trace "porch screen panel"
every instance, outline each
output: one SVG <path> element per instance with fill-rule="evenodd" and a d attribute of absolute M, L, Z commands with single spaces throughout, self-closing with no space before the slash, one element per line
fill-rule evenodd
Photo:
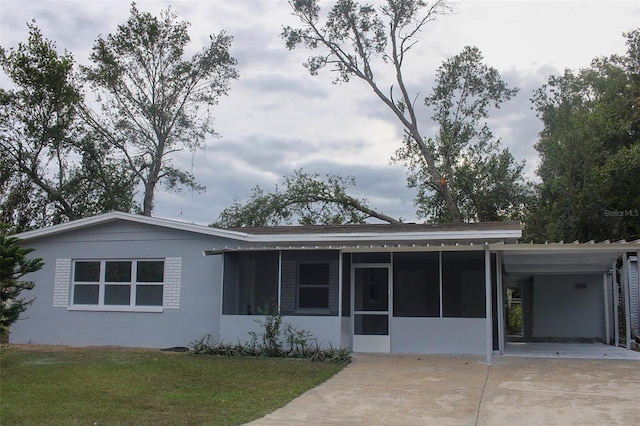
<path fill-rule="evenodd" d="M 366 335 L 376 335 L 385 336 L 389 335 L 388 316 L 386 315 L 378 315 L 356 314 L 355 317 L 354 334 L 359 336 Z"/>
<path fill-rule="evenodd" d="M 485 285 L 484 252 L 480 251 L 475 252 L 442 252 L 442 285 L 443 317 L 484 318 L 486 314 Z"/>
<path fill-rule="evenodd" d="M 225 253 L 223 256 L 224 269 L 223 280 L 223 293 L 222 310 L 223 314 L 237 314 L 238 298 L 238 265 L 238 253 Z"/>
<path fill-rule="evenodd" d="M 423 252 L 421 253 L 394 253 L 394 263 L 393 267 L 394 275 L 394 307 L 393 316 L 398 317 L 440 317 L 439 252 Z"/>
<path fill-rule="evenodd" d="M 238 315 L 251 315 L 263 313 L 265 308 L 278 306 L 278 251 L 265 251 L 258 252 L 224 253 L 223 314 Z"/>

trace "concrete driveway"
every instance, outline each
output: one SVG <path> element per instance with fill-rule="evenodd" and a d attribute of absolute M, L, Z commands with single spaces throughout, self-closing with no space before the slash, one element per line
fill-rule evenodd
<path fill-rule="evenodd" d="M 497 356 L 491 365 L 484 363 L 482 357 L 465 356 L 415 355 L 382 355 L 356 354 L 353 362 L 341 372 L 323 384 L 307 392 L 284 407 L 249 424 L 253 426 L 286 425 L 569 425 L 635 425 L 640 424 L 640 360 L 530 358 Z"/>

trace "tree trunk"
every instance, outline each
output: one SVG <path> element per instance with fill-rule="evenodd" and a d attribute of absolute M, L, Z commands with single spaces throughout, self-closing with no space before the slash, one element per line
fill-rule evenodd
<path fill-rule="evenodd" d="M 355 208 L 371 217 L 381 220 L 390 224 L 398 224 L 403 223 L 399 220 L 394 218 L 377 211 L 371 209 L 367 207 L 352 199 L 350 202 Z"/>
<path fill-rule="evenodd" d="M 435 165 L 432 155 L 422 141 L 421 137 L 417 131 L 417 129 L 413 129 L 411 135 L 416 143 L 417 143 L 421 153 L 426 162 L 428 171 L 431 176 L 433 186 L 442 196 L 445 202 L 448 211 L 451 216 L 452 222 L 457 223 L 463 222 L 461 216 L 458 206 L 445 182 L 443 184 L 442 176 Z"/>
<path fill-rule="evenodd" d="M 153 209 L 154 193 L 155 187 L 155 183 L 152 183 L 150 179 L 144 185 L 145 189 L 143 201 L 143 210 L 142 214 L 145 216 L 151 216 Z"/>
<path fill-rule="evenodd" d="M 155 150 L 153 154 L 153 161 L 150 165 L 149 172 L 147 179 L 145 182 L 145 190 L 143 202 L 143 216 L 151 216 L 153 209 L 154 196 L 155 188 L 160 178 L 160 174 L 163 166 L 162 161 L 163 161 L 164 151 L 166 144 L 166 137 L 156 132 L 157 138 Z"/>
<path fill-rule="evenodd" d="M 144 180 L 144 191 L 143 206 L 143 210 L 142 215 L 151 217 L 154 205 L 154 194 L 156 185 L 158 181 L 158 177 L 160 170 L 157 166 L 158 162 L 154 162 L 150 170 L 146 180 Z"/>
<path fill-rule="evenodd" d="M 433 188 L 439 192 L 443 197 L 448 210 L 451 216 L 452 222 L 457 223 L 463 222 L 461 216 L 458 206 L 446 184 L 441 183 L 442 176 L 437 168 L 432 154 L 428 149 L 418 129 L 416 116 L 414 108 L 406 90 L 403 79 L 398 60 L 396 58 L 397 81 L 400 87 L 409 118 L 406 117 L 403 111 L 399 109 L 395 103 L 381 91 L 373 79 L 361 75 L 360 77 L 366 81 L 374 91 L 374 92 L 392 111 L 404 126 L 408 136 L 412 138 L 417 145 L 427 165 L 427 168 L 432 180 L 431 181 Z"/>

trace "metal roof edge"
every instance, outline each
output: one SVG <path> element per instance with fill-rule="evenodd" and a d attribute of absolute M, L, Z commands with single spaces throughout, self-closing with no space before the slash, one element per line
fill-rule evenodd
<path fill-rule="evenodd" d="M 286 245 L 287 241 L 283 241 L 279 244 L 273 244 L 241 246 L 225 246 L 203 249 L 203 255 L 209 255 L 237 251 L 288 250 L 341 250 L 345 252 L 368 251 L 463 251 L 488 249 L 494 252 L 517 252 L 521 254 L 533 254 L 545 252 L 549 253 L 556 252 L 576 253 L 593 252 L 609 252 L 616 253 L 640 250 L 640 242 L 613 244 L 595 244 L 590 242 L 575 244 L 520 244 L 501 241 L 481 242 L 467 242 L 459 244 L 454 241 L 448 243 L 438 242 L 426 242 L 430 240 L 423 240 L 423 244 L 407 244 L 405 238 L 404 243 L 396 244 L 387 244 L 383 241 L 378 240 L 373 242 L 354 241 L 340 242 L 334 240 L 326 242 L 331 243 L 327 245 L 319 241 L 306 244 Z"/>
<path fill-rule="evenodd" d="M 239 240 L 248 241 L 248 234 L 236 231 L 232 231 L 168 219 L 138 215 L 124 212 L 114 211 L 90 217 L 78 219 L 68 222 L 17 234 L 14 236 L 22 240 L 29 240 L 56 235 L 70 231 L 83 229 L 120 220 L 191 232 L 207 235 L 223 237 Z"/>
<path fill-rule="evenodd" d="M 337 242 L 352 241 L 394 241 L 398 240 L 407 241 L 418 241 L 437 240 L 441 241 L 458 240 L 470 240 L 499 239 L 516 239 L 521 237 L 521 230 L 467 230 L 449 231 L 443 230 L 441 231 L 420 231 L 404 232 L 382 233 L 375 232 L 357 233 L 328 233 L 324 234 L 320 233 L 300 234 L 249 234 L 249 240 L 253 242 L 267 243 L 272 242 L 322 242 L 333 241 Z"/>
<path fill-rule="evenodd" d="M 530 251 L 568 251 L 630 251 L 640 250 L 640 240 L 631 242 L 619 242 L 611 243 L 607 241 L 598 243 L 591 241 L 580 243 L 573 242 L 568 244 L 562 242 L 554 243 L 537 243 L 515 244 L 511 244 L 489 243 L 492 250 L 529 252 Z"/>

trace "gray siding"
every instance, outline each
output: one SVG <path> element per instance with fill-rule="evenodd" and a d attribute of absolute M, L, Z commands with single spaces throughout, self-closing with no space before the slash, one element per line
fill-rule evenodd
<path fill-rule="evenodd" d="M 288 324 L 294 326 L 297 330 L 310 332 L 312 336 L 308 343 L 327 348 L 331 346 L 335 348 L 344 347 L 350 347 L 352 344 L 345 344 L 342 340 L 340 324 L 342 320 L 338 317 L 324 316 L 283 316 L 283 324 Z M 222 315 L 220 319 L 221 322 L 219 340 L 226 343 L 235 343 L 239 342 L 245 344 L 250 342 L 251 338 L 248 332 L 253 332 L 260 333 L 264 331 L 263 327 L 256 321 L 264 321 L 264 316 L 234 315 Z M 281 342 L 286 345 L 286 342 Z"/>
<path fill-rule="evenodd" d="M 592 338 L 605 339 L 605 319 L 603 295 L 603 281 L 601 275 L 564 275 L 548 276 L 535 276 L 533 286 L 533 338 Z"/>
<path fill-rule="evenodd" d="M 25 278 L 36 282 L 36 288 L 30 293 L 37 298 L 11 330 L 10 341 L 15 343 L 58 344 L 75 346 L 94 345 L 112 345 L 154 347 L 186 346 L 192 340 L 201 338 L 207 334 L 218 336 L 220 307 L 222 264 L 221 256 L 203 256 L 202 250 L 220 243 L 219 238 L 147 225 L 119 221 L 82 230 L 73 231 L 55 236 L 25 241 L 23 245 L 37 249 L 32 255 L 43 258 L 46 263 L 43 269 Z M 181 258 L 179 305 L 174 300 L 168 301 L 172 305 L 160 312 L 121 312 L 68 310 L 60 295 L 61 276 L 56 277 L 56 264 L 58 259 L 137 259 L 142 258 Z M 57 297 L 54 302 L 54 284 L 57 280 Z M 70 286 L 71 282 L 68 277 L 63 284 Z"/>
<path fill-rule="evenodd" d="M 391 353 L 398 353 L 460 354 L 481 354 L 486 353 L 486 320 L 475 318 L 391 318 Z"/>

